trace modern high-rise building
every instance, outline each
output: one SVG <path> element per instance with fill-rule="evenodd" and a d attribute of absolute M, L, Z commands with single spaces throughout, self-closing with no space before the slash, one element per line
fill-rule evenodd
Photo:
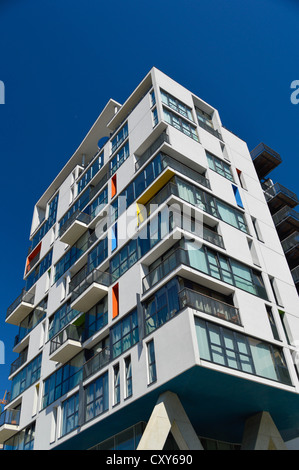
<path fill-rule="evenodd" d="M 298 216 L 293 208 L 298 204 L 297 195 L 265 178 L 282 158 L 263 143 L 250 153 L 245 142 L 223 126 L 217 110 L 154 67 L 122 106 L 111 98 L 82 143 L 35 205 L 30 236 L 31 243 L 24 269 L 24 289 L 7 311 L 6 321 L 17 326 L 14 351 L 19 355 L 10 367 L 11 395 L 0 418 L 0 441 L 6 449 L 153 449 L 283 449 L 299 435 L 299 381 L 298 377 L 299 299 L 295 284 L 298 280 Z M 292 239 L 292 253 L 288 250 Z"/>

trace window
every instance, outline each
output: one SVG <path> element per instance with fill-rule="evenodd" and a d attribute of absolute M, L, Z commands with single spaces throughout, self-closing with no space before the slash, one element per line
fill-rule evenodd
<path fill-rule="evenodd" d="M 239 370 L 252 374 L 291 385 L 291 380 L 281 348 L 277 348 L 276 346 L 231 330 L 203 320 L 195 317 L 196 332 L 200 357 L 205 360 L 227 367 Z"/>
<path fill-rule="evenodd" d="M 108 382 L 108 372 L 107 372 L 101 376 L 85 388 L 86 409 L 85 416 L 85 421 L 87 422 L 106 411 L 109 407 Z"/>
<path fill-rule="evenodd" d="M 193 121 L 192 110 L 191 108 L 176 98 L 165 91 L 161 89 L 161 92 L 162 102 L 184 117 L 192 121 Z"/>
<path fill-rule="evenodd" d="M 129 156 L 129 144 L 128 142 L 120 148 L 116 154 L 112 159 L 110 163 L 110 174 L 113 175 L 117 170 L 124 162 Z"/>
<path fill-rule="evenodd" d="M 104 299 L 99 302 L 94 306 L 85 314 L 84 319 L 85 317 L 84 326 L 84 333 L 83 340 L 85 341 L 93 335 L 99 331 L 105 326 L 107 325 L 108 321 L 108 298 L 106 295 Z"/>
<path fill-rule="evenodd" d="M 128 124 L 127 122 L 112 140 L 111 143 L 111 152 L 114 153 L 116 149 L 120 146 L 127 137 L 128 135 Z"/>
<path fill-rule="evenodd" d="M 146 335 L 150 333 L 163 324 L 169 320 L 180 310 L 178 294 L 178 283 L 175 278 L 168 283 L 160 289 L 146 302 L 144 306 L 145 318 L 145 333 Z"/>
<path fill-rule="evenodd" d="M 148 370 L 148 383 L 150 384 L 156 381 L 157 380 L 156 365 L 154 343 L 153 339 L 147 343 L 147 350 Z"/>
<path fill-rule="evenodd" d="M 33 384 L 39 380 L 40 376 L 41 364 L 42 354 L 40 354 L 25 366 L 18 374 L 14 376 L 12 380 L 11 393 L 11 401 L 19 395 Z"/>
<path fill-rule="evenodd" d="M 164 107 L 164 118 L 166 122 L 194 140 L 198 142 L 199 142 L 199 139 L 197 133 L 196 128 L 188 122 L 179 116 L 168 110 L 167 111 Z"/>
<path fill-rule="evenodd" d="M 120 403 L 120 371 L 119 364 L 117 364 L 113 367 L 114 381 L 114 405 L 116 405 Z"/>
<path fill-rule="evenodd" d="M 155 93 L 153 89 L 150 93 L 151 105 L 152 108 L 156 103 Z"/>
<path fill-rule="evenodd" d="M 263 238 L 262 237 L 261 232 L 258 221 L 256 221 L 258 220 L 252 217 L 252 221 L 255 233 L 256 236 L 259 241 L 263 242 Z"/>
<path fill-rule="evenodd" d="M 112 226 L 111 231 L 111 251 L 114 251 L 117 247 L 118 243 L 117 232 L 117 223 L 116 223 Z"/>
<path fill-rule="evenodd" d="M 265 305 L 269 322 L 271 327 L 272 332 L 274 339 L 279 340 L 280 340 L 277 328 L 275 322 L 271 306 Z"/>
<path fill-rule="evenodd" d="M 131 356 L 127 356 L 124 361 L 125 367 L 125 398 L 127 398 L 131 396 L 133 392 L 132 387 L 132 371 Z"/>
<path fill-rule="evenodd" d="M 47 407 L 48 405 L 52 403 L 66 393 L 79 384 L 83 377 L 83 373 L 84 353 L 80 353 L 70 361 L 58 369 L 50 376 L 44 381 L 44 386 L 43 407 Z"/>
<path fill-rule="evenodd" d="M 158 116 L 157 109 L 156 107 L 152 110 L 153 126 L 154 128 L 158 123 Z"/>
<path fill-rule="evenodd" d="M 62 430 L 61 432 L 62 436 L 70 432 L 75 429 L 79 426 L 78 420 L 79 412 L 79 392 L 74 395 L 62 403 Z"/>
<path fill-rule="evenodd" d="M 92 249 L 88 255 L 88 272 L 90 272 L 94 269 L 98 267 L 107 257 L 108 256 L 107 237 L 106 238 L 102 240 Z"/>
<path fill-rule="evenodd" d="M 127 350 L 139 341 L 138 326 L 137 313 L 137 309 L 135 309 L 116 324 L 112 327 L 111 332 L 111 346 L 112 358 L 115 358 Z"/>
<path fill-rule="evenodd" d="M 196 108 L 197 117 L 199 122 L 201 122 L 205 124 L 211 128 L 214 128 L 212 120 L 212 116 L 206 112 L 198 108 Z"/>
<path fill-rule="evenodd" d="M 69 323 L 70 323 L 72 319 L 76 317 L 80 312 L 70 308 L 71 300 L 68 300 L 50 317 L 49 322 L 49 327 L 48 338 L 50 339 L 61 330 Z"/>
<path fill-rule="evenodd" d="M 98 156 L 97 156 L 95 160 L 84 173 L 83 175 L 78 182 L 78 194 L 83 190 L 95 175 L 96 175 L 103 165 L 103 152 Z"/>
<path fill-rule="evenodd" d="M 52 248 L 47 254 L 31 272 L 27 278 L 26 281 L 26 291 L 28 291 L 37 281 L 44 273 L 48 270 L 52 263 Z"/>
<path fill-rule="evenodd" d="M 234 181 L 233 178 L 230 166 L 225 162 L 217 157 L 207 152 L 206 153 L 209 166 L 211 169 L 232 182 Z"/>

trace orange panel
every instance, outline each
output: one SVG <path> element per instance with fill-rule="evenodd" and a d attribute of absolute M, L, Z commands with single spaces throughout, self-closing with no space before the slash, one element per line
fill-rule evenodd
<path fill-rule="evenodd" d="M 117 177 L 116 173 L 115 176 L 114 174 L 111 180 L 111 198 L 112 198 L 116 195 L 117 191 L 117 182 L 116 175 Z"/>
<path fill-rule="evenodd" d="M 119 285 L 118 283 L 114 285 L 112 289 L 112 317 L 113 319 L 117 317 L 119 313 Z"/>

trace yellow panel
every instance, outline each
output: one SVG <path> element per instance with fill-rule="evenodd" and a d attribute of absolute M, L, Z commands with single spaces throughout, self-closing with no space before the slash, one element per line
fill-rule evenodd
<path fill-rule="evenodd" d="M 137 204 L 142 204 L 144 205 L 148 203 L 151 198 L 156 195 L 158 191 L 166 185 L 166 184 L 173 176 L 175 174 L 174 171 L 168 168 L 150 187 L 145 193 L 143 193 L 141 197 L 137 200 Z"/>

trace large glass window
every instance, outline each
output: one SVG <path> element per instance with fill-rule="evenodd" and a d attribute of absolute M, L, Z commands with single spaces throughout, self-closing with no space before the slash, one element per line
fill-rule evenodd
<path fill-rule="evenodd" d="M 199 138 L 198 137 L 196 128 L 193 125 L 186 121 L 178 115 L 177 115 L 170 111 L 165 108 L 163 109 L 164 113 L 164 117 L 165 121 L 186 135 L 190 137 L 194 140 L 198 142 L 199 142 Z"/>
<path fill-rule="evenodd" d="M 112 358 L 118 357 L 121 354 L 127 350 L 139 341 L 138 325 L 137 314 L 137 309 L 135 309 L 116 324 L 112 327 L 111 332 L 111 344 Z"/>
<path fill-rule="evenodd" d="M 33 384 L 39 380 L 40 376 L 41 362 L 42 358 L 42 354 L 40 354 L 30 362 L 12 379 L 11 396 L 12 400 Z"/>
<path fill-rule="evenodd" d="M 180 310 L 178 294 L 179 288 L 177 279 L 173 279 L 168 283 L 160 289 L 146 302 L 144 306 L 145 322 L 145 333 L 146 335 L 150 333 L 170 319 Z"/>
<path fill-rule="evenodd" d="M 81 177 L 79 181 L 78 182 L 78 194 L 84 189 L 91 180 L 97 173 L 99 171 L 103 164 L 103 152 L 98 156 L 97 156 L 95 160 L 89 167 Z"/>
<path fill-rule="evenodd" d="M 50 267 L 52 263 L 52 248 L 47 254 L 38 264 L 32 271 L 30 275 L 27 277 L 26 282 L 26 286 L 25 290 L 28 291 L 37 281 Z"/>
<path fill-rule="evenodd" d="M 62 436 L 70 432 L 79 426 L 78 422 L 79 410 L 79 393 L 77 393 L 71 397 L 63 402 L 62 407 Z"/>
<path fill-rule="evenodd" d="M 128 124 L 127 122 L 111 141 L 111 152 L 114 153 L 117 148 L 121 145 L 123 141 L 127 138 L 128 134 Z"/>
<path fill-rule="evenodd" d="M 56 400 L 76 386 L 81 381 L 83 377 L 83 373 L 84 353 L 82 352 L 77 355 L 69 362 L 61 367 L 44 381 L 44 388 L 43 407 L 47 406 Z"/>
<path fill-rule="evenodd" d="M 205 360 L 213 362 L 234 369 L 284 383 L 291 386 L 291 380 L 281 348 L 254 338 L 252 338 L 229 329 L 195 317 L 196 332 L 200 357 Z"/>
<path fill-rule="evenodd" d="M 41 240 L 55 223 L 56 221 L 58 202 L 59 194 L 57 193 L 55 197 L 49 202 L 48 207 L 48 215 L 47 219 L 43 222 L 41 226 L 35 235 L 32 240 L 31 250 L 33 250 Z"/>
<path fill-rule="evenodd" d="M 84 331 L 84 341 L 91 337 L 94 334 L 99 331 L 105 326 L 107 325 L 108 321 L 108 298 L 106 295 L 103 300 L 102 300 L 93 307 L 85 314 Z"/>
<path fill-rule="evenodd" d="M 186 105 L 182 102 L 176 98 L 165 91 L 161 89 L 161 94 L 163 104 L 164 103 L 175 111 L 179 113 L 181 115 L 193 121 L 192 111 L 190 107 Z"/>
<path fill-rule="evenodd" d="M 33 450 L 34 446 L 35 432 L 35 421 L 28 426 L 24 429 L 16 434 L 8 440 L 5 443 L 3 447 L 4 450 Z"/>
<path fill-rule="evenodd" d="M 233 178 L 230 166 L 225 162 L 219 158 L 207 152 L 206 153 L 209 166 L 212 170 L 223 176 L 232 182 L 234 181 Z"/>
<path fill-rule="evenodd" d="M 128 141 L 125 145 L 120 148 L 116 154 L 112 159 L 110 163 L 110 172 L 112 176 L 117 170 L 124 162 L 129 156 L 129 143 Z"/>
<path fill-rule="evenodd" d="M 101 414 L 109 408 L 109 402 L 108 379 L 108 372 L 107 372 L 101 376 L 94 381 L 85 388 L 86 409 L 85 414 L 85 422 L 89 421 L 97 416 Z"/>

